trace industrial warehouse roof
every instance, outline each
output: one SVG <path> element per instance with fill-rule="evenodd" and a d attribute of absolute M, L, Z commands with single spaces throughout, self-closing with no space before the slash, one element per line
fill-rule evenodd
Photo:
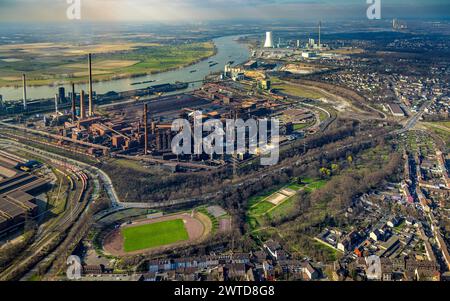
<path fill-rule="evenodd" d="M 23 208 L 14 202 L 12 202 L 5 196 L 4 196 L 0 198 L 0 213 L 8 218 L 9 218 L 13 219 L 23 214 L 27 211 L 25 208 Z"/>
<path fill-rule="evenodd" d="M 13 189 L 14 186 L 24 182 L 26 183 L 33 179 L 30 175 L 23 173 L 18 173 L 18 174 L 10 178 L 0 181 L 0 194 L 2 194 L 7 192 L 12 189 Z"/>
<path fill-rule="evenodd" d="M 18 162 L 15 161 L 9 158 L 2 156 L 0 156 L 0 164 L 1 164 L 6 167 L 10 167 L 15 168 L 13 167 L 17 166 Z"/>
<path fill-rule="evenodd" d="M 17 173 L 18 172 L 14 170 L 0 165 L 0 177 L 9 178 L 15 176 Z"/>
<path fill-rule="evenodd" d="M 17 170 L 9 164 L 3 161 L 0 161 L 0 229 L 4 229 L 15 225 L 13 224 L 19 222 L 30 212 L 36 211 L 37 206 L 34 202 L 35 197 L 30 194 L 48 184 L 48 181 L 27 173 Z"/>
<path fill-rule="evenodd" d="M 31 203 L 34 199 L 35 198 L 31 195 L 22 191 L 16 191 L 7 195 L 8 197 L 13 199 L 21 203 L 27 204 L 25 203 Z"/>
<path fill-rule="evenodd" d="M 20 172 L 16 176 L 0 181 L 0 194 L 11 193 L 15 191 L 20 190 L 24 192 L 29 192 L 35 189 L 37 189 L 47 184 L 48 182 L 35 176 Z"/>
<path fill-rule="evenodd" d="M 404 115 L 404 113 L 400 106 L 398 104 L 392 103 L 390 104 L 389 105 L 389 106 L 393 114 L 402 115 Z"/>

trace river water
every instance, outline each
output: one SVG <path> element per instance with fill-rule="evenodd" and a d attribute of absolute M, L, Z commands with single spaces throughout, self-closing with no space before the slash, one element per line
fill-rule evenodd
<path fill-rule="evenodd" d="M 234 61 L 234 64 L 240 64 L 249 59 L 249 52 L 247 46 L 237 42 L 238 36 L 230 36 L 218 38 L 213 40 L 217 48 L 217 54 L 204 61 L 198 63 L 194 65 L 172 71 L 157 74 L 125 79 L 113 80 L 94 83 L 93 90 L 99 94 L 103 94 L 110 91 L 120 92 L 137 89 L 145 88 L 149 86 L 166 83 L 199 81 L 212 72 L 217 72 L 224 69 L 227 62 Z M 67 92 L 72 90 L 69 82 L 67 85 L 30 87 L 27 88 L 27 100 L 35 99 L 52 98 L 57 92 L 58 87 L 64 86 Z M 2 95 L 4 100 L 22 100 L 22 87 L 2 87 L 0 90 L 0 95 Z M 76 85 L 76 91 L 84 90 L 88 90 L 87 84 Z M 193 83 L 189 89 L 198 88 L 202 83 Z M 149 81 L 152 80 L 156 82 L 133 85 L 131 83 Z M 218 64 L 210 68 L 210 61 Z M 95 59 L 92 66 L 95 70 Z M 191 73 L 192 70 L 197 72 Z"/>

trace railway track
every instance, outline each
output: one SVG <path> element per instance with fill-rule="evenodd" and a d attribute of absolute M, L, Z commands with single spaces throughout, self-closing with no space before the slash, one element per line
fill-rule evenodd
<path fill-rule="evenodd" d="M 37 256 L 42 256 L 42 252 L 53 243 L 56 238 L 71 227 L 75 218 L 82 214 L 85 206 L 82 202 L 88 187 L 88 175 L 74 166 L 68 165 L 67 163 L 53 159 L 49 163 L 47 158 L 43 158 L 44 162 L 57 169 L 67 177 L 71 179 L 70 183 L 73 190 L 69 206 L 60 217 L 58 217 L 48 225 L 39 229 L 33 243 L 28 247 L 26 251 L 21 254 L 10 263 L 9 267 L 0 273 L 0 280 L 10 280 L 16 277 L 15 273 L 28 265 L 36 266 L 41 260 L 36 263 L 34 261 Z M 32 268 L 26 275 L 29 275 L 35 272 Z M 8 144 L 8 148 L 15 148 Z M 0 145 L 4 145 L 0 140 Z M 23 152 L 28 150 L 21 149 Z M 31 153 L 35 156 L 37 154 Z"/>

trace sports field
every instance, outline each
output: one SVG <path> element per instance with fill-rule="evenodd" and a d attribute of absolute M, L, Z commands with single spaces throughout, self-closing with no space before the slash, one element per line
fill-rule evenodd
<path fill-rule="evenodd" d="M 120 227 L 117 227 L 105 235 L 103 239 L 103 249 L 107 255 L 122 256 L 159 252 L 166 249 L 196 243 L 208 237 L 213 228 L 212 222 L 209 217 L 200 212 L 195 212 L 191 213 L 185 212 L 169 215 L 159 217 L 136 220 L 131 224 L 125 224 Z"/>
<path fill-rule="evenodd" d="M 125 252 L 130 252 L 142 250 L 188 240 L 189 236 L 182 219 L 178 219 L 174 220 L 164 221 L 163 222 L 147 224 L 134 227 L 130 227 L 122 229 L 122 233 L 124 240 L 124 248 Z"/>
<path fill-rule="evenodd" d="M 328 182 L 320 179 L 301 178 L 301 183 L 293 182 L 285 186 L 251 198 L 249 200 L 249 209 L 247 213 L 247 221 L 250 227 L 254 231 L 262 227 L 267 226 L 267 218 L 270 219 L 283 217 L 290 213 L 291 211 L 296 209 L 296 205 L 298 200 L 295 196 L 298 192 L 302 190 L 309 193 L 321 188 Z"/>

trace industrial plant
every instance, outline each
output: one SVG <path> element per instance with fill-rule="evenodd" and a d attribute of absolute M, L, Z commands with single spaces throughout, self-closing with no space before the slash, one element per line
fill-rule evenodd
<path fill-rule="evenodd" d="M 30 139 L 40 143 L 44 141 L 55 147 L 95 158 L 102 157 L 113 157 L 145 162 L 149 164 L 161 166 L 173 172 L 212 169 L 238 161 L 244 161 L 255 157 L 247 153 L 228 155 L 174 155 L 171 148 L 172 140 L 177 133 L 171 130 L 174 119 L 184 118 L 194 123 L 193 112 L 202 111 L 203 123 L 212 118 L 220 120 L 225 124 L 226 119 L 240 118 L 245 119 L 259 119 L 284 116 L 286 112 L 292 112 L 293 116 L 286 118 L 287 122 L 281 122 L 282 142 L 293 138 L 295 123 L 307 124 L 317 117 L 306 109 L 297 112 L 285 110 L 295 108 L 279 99 L 271 97 L 265 92 L 271 89 L 271 81 L 265 74 L 265 65 L 259 66 L 257 61 L 252 60 L 236 67 L 230 62 L 226 65 L 223 72 L 206 80 L 203 86 L 196 90 L 175 95 L 162 95 L 173 90 L 186 88 L 187 84 L 182 83 L 157 85 L 144 89 L 121 93 L 111 92 L 104 95 L 97 95 L 93 89 L 92 70 L 93 66 L 91 53 L 89 54 L 87 65 L 89 77 L 87 94 L 83 90 L 77 91 L 74 83 L 70 92 L 66 94 L 65 87 L 60 87 L 54 99 L 54 108 L 52 113 L 47 112 L 30 114 L 33 110 L 33 103 L 26 101 L 26 78 L 24 74 L 24 104 L 22 117 L 4 121 L 0 124 L 11 131 L 6 134 L 13 137 L 20 131 Z M 246 87 L 256 80 L 260 92 L 249 94 Z M 39 104 L 40 110 L 45 110 L 46 100 Z M 308 133 L 313 133 L 318 129 L 310 129 Z M 270 45 L 272 36 L 267 33 Z M 125 101 L 131 97 L 133 102 Z M 100 105 L 101 111 L 95 111 Z"/>
<path fill-rule="evenodd" d="M 450 23 L 409 21 L 411 28 L 400 19 L 334 22 L 324 13 L 312 22 L 237 22 L 215 22 L 175 26 L 130 26 L 84 33 L 67 39 L 65 26 L 49 39 L 39 30 L 29 29 L 35 37 L 9 27 L 0 37 L 0 140 L 0 280 L 109 281 L 254 281 L 267 286 L 285 281 L 433 281 L 450 279 L 449 233 L 450 167 L 449 143 L 450 117 L 450 39 L 443 38 L 443 31 L 450 35 Z M 291 8 L 295 0 L 279 8 Z"/>

